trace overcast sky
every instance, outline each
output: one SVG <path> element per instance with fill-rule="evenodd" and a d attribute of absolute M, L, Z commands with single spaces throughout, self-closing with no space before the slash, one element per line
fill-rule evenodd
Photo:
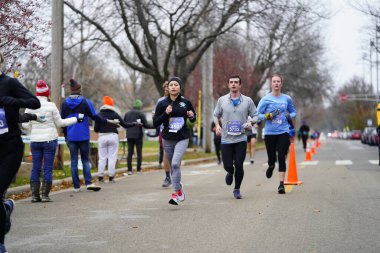
<path fill-rule="evenodd" d="M 325 34 L 326 38 L 326 46 L 328 50 L 327 56 L 332 67 L 332 73 L 336 88 L 337 87 L 341 86 L 355 75 L 362 77 L 364 72 L 366 82 L 370 82 L 369 71 L 369 63 L 363 64 L 363 54 L 366 53 L 368 58 L 369 52 L 369 41 L 368 28 L 370 25 L 370 18 L 352 7 L 347 0 L 326 0 L 326 2 L 329 6 L 333 16 L 327 22 L 327 30 Z M 373 72 L 375 72 L 375 68 L 373 68 Z"/>

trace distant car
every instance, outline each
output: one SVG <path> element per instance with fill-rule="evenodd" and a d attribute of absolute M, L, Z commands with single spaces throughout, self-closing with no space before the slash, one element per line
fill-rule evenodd
<path fill-rule="evenodd" d="M 351 131 L 351 139 L 354 140 L 361 140 L 362 135 L 362 131 L 360 130 L 355 130 Z"/>
<path fill-rule="evenodd" d="M 369 144 L 371 133 L 372 135 L 373 130 L 377 131 L 376 130 L 376 128 L 372 127 L 366 127 L 363 132 L 362 134 L 361 141 L 364 144 Z"/>
<path fill-rule="evenodd" d="M 370 132 L 368 144 L 372 146 L 373 145 L 378 145 L 379 143 L 379 137 L 377 133 L 376 129 L 374 129 Z"/>
<path fill-rule="evenodd" d="M 330 137 L 333 138 L 338 138 L 339 136 L 339 132 L 335 130 L 333 133 L 331 133 Z"/>

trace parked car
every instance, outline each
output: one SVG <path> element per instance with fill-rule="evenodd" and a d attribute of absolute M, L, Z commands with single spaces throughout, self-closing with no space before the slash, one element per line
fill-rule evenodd
<path fill-rule="evenodd" d="M 368 144 L 372 146 L 373 145 L 378 145 L 379 143 L 379 137 L 377 133 L 376 129 L 374 129 L 370 132 Z"/>
<path fill-rule="evenodd" d="M 352 130 L 351 133 L 351 139 L 354 140 L 361 140 L 362 135 L 362 131 L 360 130 Z"/>
<path fill-rule="evenodd" d="M 369 140 L 371 135 L 374 129 L 376 132 L 376 128 L 372 127 L 366 127 L 363 132 L 362 134 L 361 141 L 364 144 L 369 144 Z"/>

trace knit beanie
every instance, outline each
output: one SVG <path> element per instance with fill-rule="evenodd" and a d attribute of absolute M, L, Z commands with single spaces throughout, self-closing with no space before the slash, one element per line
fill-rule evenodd
<path fill-rule="evenodd" d="M 141 109 L 142 105 L 142 101 L 139 99 L 137 99 L 133 101 L 133 108 L 137 109 Z"/>
<path fill-rule="evenodd" d="M 36 96 L 42 96 L 49 97 L 50 95 L 50 90 L 46 83 L 42 80 L 38 80 L 36 87 Z"/>
<path fill-rule="evenodd" d="M 179 77 L 173 76 L 174 77 L 170 77 L 168 81 L 169 85 L 171 83 L 169 82 L 176 81 L 181 87 L 182 85 L 182 81 Z"/>
<path fill-rule="evenodd" d="M 76 93 L 80 93 L 81 91 L 81 86 L 78 82 L 73 79 L 70 79 L 70 86 L 71 94 Z"/>
<path fill-rule="evenodd" d="M 103 104 L 106 105 L 110 106 L 114 106 L 114 102 L 112 98 L 108 96 L 104 96 L 103 99 Z"/>

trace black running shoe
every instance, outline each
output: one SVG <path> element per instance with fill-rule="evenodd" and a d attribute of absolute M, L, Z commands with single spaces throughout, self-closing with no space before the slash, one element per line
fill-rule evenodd
<path fill-rule="evenodd" d="M 272 177 L 273 171 L 275 167 L 274 165 L 270 165 L 267 170 L 266 172 L 266 176 L 268 179 Z"/>
<path fill-rule="evenodd" d="M 281 194 L 285 194 L 286 192 L 285 193 L 285 188 L 283 184 L 280 184 L 278 188 L 278 193 Z"/>
<path fill-rule="evenodd" d="M 227 174 L 225 180 L 225 181 L 227 185 L 231 185 L 233 182 L 233 175 L 232 175 L 228 173 Z"/>
<path fill-rule="evenodd" d="M 10 231 L 11 225 L 11 215 L 13 211 L 14 207 L 14 201 L 11 199 L 7 199 L 4 201 L 4 205 L 6 210 L 6 216 L 5 220 L 4 229 L 5 234 L 6 234 Z"/>

